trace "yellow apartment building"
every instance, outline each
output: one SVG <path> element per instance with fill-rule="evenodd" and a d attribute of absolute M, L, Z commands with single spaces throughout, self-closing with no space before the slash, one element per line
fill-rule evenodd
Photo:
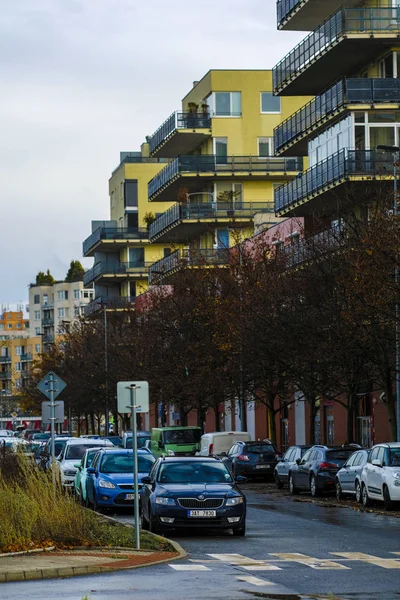
<path fill-rule="evenodd" d="M 94 258 L 94 266 L 85 274 L 84 283 L 95 286 L 95 300 L 88 308 L 88 314 L 101 306 L 124 307 L 152 285 L 169 278 L 186 264 L 227 265 L 229 258 L 228 249 L 240 239 L 244 239 L 254 234 L 254 216 L 262 214 L 265 225 L 276 223 L 274 208 L 274 190 L 303 171 L 303 157 L 276 157 L 273 139 L 273 129 L 310 99 L 306 97 L 279 98 L 273 95 L 272 72 L 268 70 L 210 70 L 200 81 L 196 81 L 182 101 L 180 109 L 169 116 L 143 144 L 140 152 L 122 153 L 120 163 L 109 180 L 110 206 L 110 222 L 92 221 L 92 234 L 83 244 L 83 254 Z"/>

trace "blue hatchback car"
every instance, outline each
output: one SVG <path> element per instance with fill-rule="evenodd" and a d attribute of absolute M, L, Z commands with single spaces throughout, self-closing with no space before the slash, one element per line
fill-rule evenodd
<path fill-rule="evenodd" d="M 149 476 L 142 478 L 141 503 L 141 527 L 158 533 L 173 528 L 232 529 L 235 536 L 244 536 L 246 527 L 246 499 L 235 483 L 247 479 L 238 475 L 235 479 L 221 460 L 211 457 L 162 457 L 157 460 Z"/>
<path fill-rule="evenodd" d="M 88 503 L 96 510 L 103 508 L 115 508 L 134 505 L 133 450 L 118 448 L 104 448 L 99 451 L 94 458 L 92 464 L 87 470 L 86 490 Z M 141 479 L 149 473 L 155 461 L 155 457 L 147 450 L 138 450 L 138 478 L 139 492 L 141 487 Z"/>

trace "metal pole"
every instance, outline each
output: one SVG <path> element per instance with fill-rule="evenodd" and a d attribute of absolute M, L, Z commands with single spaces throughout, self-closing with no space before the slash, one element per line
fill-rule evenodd
<path fill-rule="evenodd" d="M 106 305 L 104 305 L 104 334 L 105 356 L 105 435 L 107 436 L 109 433 L 109 417 L 108 396 L 108 341 L 107 320 L 107 316 Z"/>
<path fill-rule="evenodd" d="M 49 387 L 50 405 L 51 439 L 51 465 L 53 488 L 53 492 L 55 493 L 56 478 L 55 477 L 55 408 L 54 391 L 55 393 L 54 384 L 55 382 L 52 374 L 49 379 Z"/>
<path fill-rule="evenodd" d="M 140 532 L 139 509 L 138 475 L 138 465 L 137 442 L 136 405 L 136 385 L 134 384 L 130 386 L 131 413 L 132 423 L 132 439 L 133 461 L 134 494 L 134 513 L 135 535 L 135 543 L 136 549 L 140 549 Z"/>
<path fill-rule="evenodd" d="M 396 412 L 397 434 L 397 441 L 400 442 L 400 340 L 399 305 L 397 297 L 398 293 L 399 269 L 396 261 L 395 270 L 395 291 L 396 297 L 395 312 L 396 322 L 395 326 L 396 348 Z M 394 202 L 393 209 L 394 217 L 398 215 L 397 181 L 397 163 L 400 156 L 400 152 L 396 152 L 393 154 L 394 160 Z"/>

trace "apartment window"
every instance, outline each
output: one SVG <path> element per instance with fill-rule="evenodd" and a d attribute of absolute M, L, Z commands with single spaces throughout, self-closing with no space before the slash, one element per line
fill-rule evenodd
<path fill-rule="evenodd" d="M 80 290 L 78 289 L 74 289 L 74 299 L 79 299 L 80 297 Z"/>
<path fill-rule="evenodd" d="M 213 145 L 214 153 L 216 157 L 216 164 L 227 164 L 228 148 L 228 138 L 224 137 L 213 138 Z"/>
<path fill-rule="evenodd" d="M 61 290 L 59 291 L 58 292 L 58 299 L 59 301 L 68 300 L 68 291 L 66 290 Z"/>
<path fill-rule="evenodd" d="M 45 294 L 43 296 L 43 305 L 47 305 L 48 303 L 48 296 L 49 295 Z"/>
<path fill-rule="evenodd" d="M 83 292 L 83 295 L 84 299 L 88 299 L 92 298 L 93 294 L 93 290 L 87 290 Z"/>
<path fill-rule="evenodd" d="M 281 113 L 281 98 L 278 96 L 274 96 L 272 92 L 261 92 L 261 113 Z"/>
<path fill-rule="evenodd" d="M 36 310 L 34 312 L 34 320 L 40 320 L 41 316 L 41 315 L 40 311 Z"/>
<path fill-rule="evenodd" d="M 21 362 L 16 362 L 15 364 L 15 368 L 17 372 L 21 372 L 22 368 L 21 370 Z"/>
<path fill-rule="evenodd" d="M 35 335 L 40 335 L 41 333 L 41 329 L 40 327 L 36 327 L 35 330 Z"/>
<path fill-rule="evenodd" d="M 36 353 L 40 353 L 41 351 L 41 346 L 40 344 L 36 344 L 35 347 L 35 351 Z"/>
<path fill-rule="evenodd" d="M 29 328 L 29 322 L 25 322 L 24 324 L 24 328 L 27 329 Z"/>
<path fill-rule="evenodd" d="M 21 346 L 16 346 L 15 351 L 16 349 L 16 355 L 20 356 L 23 353 L 22 350 L 23 347 Z"/>
<path fill-rule="evenodd" d="M 80 315 L 80 307 L 76 306 L 75 308 L 74 306 L 74 316 L 77 317 Z"/>
<path fill-rule="evenodd" d="M 38 294 L 34 295 L 34 304 L 40 304 L 40 296 L 41 295 Z"/>
<path fill-rule="evenodd" d="M 21 328 L 21 324 L 19 323 L 17 323 L 16 326 L 17 329 L 20 329 Z"/>
<path fill-rule="evenodd" d="M 214 116 L 241 116 L 241 92 L 215 92 L 214 97 Z"/>
<path fill-rule="evenodd" d="M 7 327 L 10 329 L 14 326 L 12 325 L 14 324 L 10 323 L 6 325 L 8 326 Z"/>
<path fill-rule="evenodd" d="M 0 330 L 4 330 L 4 324 L 0 324 Z"/>
<path fill-rule="evenodd" d="M 66 314 L 65 316 L 65 309 L 63 308 L 58 308 L 58 318 L 65 318 Z"/>
<path fill-rule="evenodd" d="M 258 156 L 261 157 L 269 157 L 274 155 L 273 144 L 273 138 L 271 137 L 260 137 L 262 138 L 258 138 Z"/>

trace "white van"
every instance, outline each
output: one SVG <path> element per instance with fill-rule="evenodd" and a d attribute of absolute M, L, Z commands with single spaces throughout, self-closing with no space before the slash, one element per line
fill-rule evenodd
<path fill-rule="evenodd" d="M 201 438 L 199 456 L 206 456 L 226 454 L 232 446 L 234 444 L 239 441 L 251 441 L 251 437 L 248 432 L 236 431 L 229 432 L 213 432 L 204 434 Z"/>

